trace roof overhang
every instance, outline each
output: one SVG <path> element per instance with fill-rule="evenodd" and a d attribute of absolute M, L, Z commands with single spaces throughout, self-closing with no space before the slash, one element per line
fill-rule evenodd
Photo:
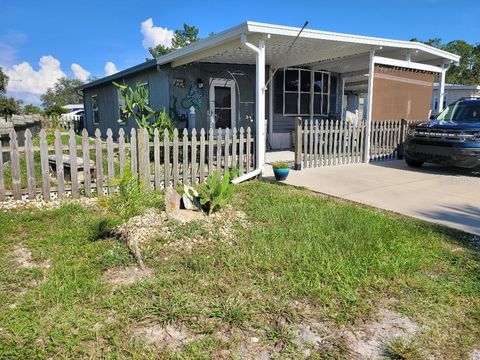
<path fill-rule="evenodd" d="M 305 29 L 300 33 L 300 28 L 253 22 L 246 22 L 239 25 L 163 56 L 158 57 L 156 62 L 160 65 L 169 64 L 174 67 L 196 62 L 255 64 L 255 54 L 241 45 L 240 37 L 246 34 L 249 42 L 254 43 L 263 37 L 270 36 L 266 41 L 266 64 L 274 68 L 279 68 L 304 65 L 342 73 L 362 70 L 368 68 L 369 50 L 376 50 L 376 55 L 403 61 L 407 60 L 434 66 L 459 62 L 459 56 L 421 43 L 406 41 Z M 292 44 L 297 35 L 297 40 Z"/>

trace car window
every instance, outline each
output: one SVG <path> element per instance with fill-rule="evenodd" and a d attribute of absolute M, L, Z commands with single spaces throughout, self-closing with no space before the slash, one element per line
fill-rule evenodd
<path fill-rule="evenodd" d="M 466 122 L 480 122 L 480 103 L 473 103 L 471 104 L 453 104 L 449 106 L 436 118 L 441 121 Z"/>

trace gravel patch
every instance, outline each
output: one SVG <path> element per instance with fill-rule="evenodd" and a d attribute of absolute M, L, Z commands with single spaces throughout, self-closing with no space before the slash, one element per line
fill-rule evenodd
<path fill-rule="evenodd" d="M 40 199 L 34 200 L 16 200 L 10 199 L 4 202 L 0 202 L 0 210 L 6 211 L 10 210 L 19 209 L 23 209 L 27 210 L 31 209 L 46 210 L 50 210 L 59 208 L 65 204 L 75 204 L 87 207 L 92 207 L 97 205 L 97 198 L 80 197 L 78 198 L 72 198 L 54 199 L 50 201 L 45 201 Z"/>

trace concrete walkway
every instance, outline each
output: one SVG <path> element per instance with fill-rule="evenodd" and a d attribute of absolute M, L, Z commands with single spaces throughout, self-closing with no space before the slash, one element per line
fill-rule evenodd
<path fill-rule="evenodd" d="M 403 161 L 394 160 L 367 164 L 344 165 L 292 171 L 285 183 L 297 186 L 302 186 L 318 192 L 369 205 L 452 227 L 475 234 L 480 236 L 480 177 L 472 175 L 471 171 L 467 171 L 456 169 L 447 169 L 433 165 L 426 165 L 422 168 L 416 169 L 409 168 Z M 279 160 L 293 160 L 293 153 L 289 152 L 271 153 L 266 157 L 268 162 Z M 266 173 L 267 178 L 273 176 L 271 166 L 267 166 Z"/>

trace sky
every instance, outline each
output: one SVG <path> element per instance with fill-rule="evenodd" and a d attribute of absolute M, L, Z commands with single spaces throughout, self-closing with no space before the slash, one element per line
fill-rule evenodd
<path fill-rule="evenodd" d="M 62 76 L 79 79 L 85 81 L 92 77 L 101 77 L 143 62 L 149 56 L 148 47 L 159 43 L 169 45 L 175 29 L 181 28 L 184 23 L 197 26 L 200 30 L 200 38 L 218 32 L 248 20 L 301 27 L 305 21 L 309 21 L 309 28 L 330 31 L 408 40 L 414 37 L 421 39 L 436 37 L 442 38 L 444 42 L 459 39 L 480 44 L 480 0 L 423 0 L 303 1 L 266 1 L 254 0 L 226 1 L 126 0 L 0 0 L 0 65 L 10 78 L 8 94 L 29 103 L 40 104 L 39 97 Z"/>

